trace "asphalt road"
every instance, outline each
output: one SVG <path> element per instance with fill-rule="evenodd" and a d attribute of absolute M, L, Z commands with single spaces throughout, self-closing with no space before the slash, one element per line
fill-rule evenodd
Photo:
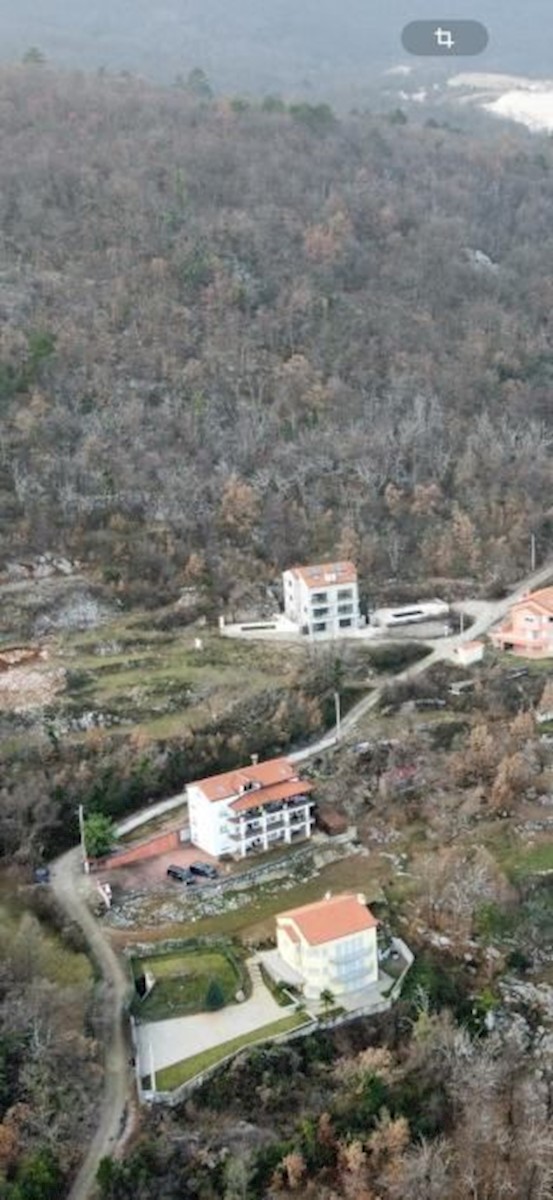
<path fill-rule="evenodd" d="M 507 614 L 512 604 L 529 590 L 535 590 L 549 581 L 553 573 L 553 564 L 549 563 L 520 581 L 515 590 L 501 600 L 486 602 L 467 602 L 466 609 L 475 615 L 473 624 L 461 634 L 442 638 L 428 656 L 393 677 L 395 681 L 412 679 L 421 674 L 437 662 L 450 660 L 454 649 L 465 642 L 477 639 L 484 634 Z M 317 742 L 288 756 L 295 762 L 305 761 L 342 742 L 364 716 L 378 704 L 385 684 L 381 684 L 351 709 L 341 722 L 340 737 L 335 726 Z"/>
<path fill-rule="evenodd" d="M 80 850 L 75 849 L 62 856 L 52 867 L 52 887 L 67 916 L 79 925 L 85 936 L 90 954 L 98 963 L 106 988 L 106 1002 L 111 1009 L 107 1035 L 105 1088 L 100 1113 L 99 1125 L 71 1191 L 69 1200 L 89 1200 L 94 1194 L 96 1173 L 101 1158 L 114 1152 L 121 1140 L 133 1084 L 123 1026 L 123 1007 L 129 989 L 124 971 L 103 930 L 91 913 L 85 898 L 89 883 L 82 873 Z M 437 662 L 449 659 L 454 648 L 463 642 L 473 640 L 486 632 L 507 613 L 514 600 L 546 583 L 553 573 L 553 564 L 549 564 L 528 575 L 505 599 L 487 603 L 479 603 L 474 624 L 462 634 L 442 639 L 429 656 L 394 677 L 398 680 L 416 677 Z M 340 742 L 379 701 L 383 685 L 353 707 L 341 723 Z M 122 824 L 134 828 L 152 819 L 157 813 L 169 811 L 183 802 L 180 796 L 150 807 Z M 334 729 L 310 746 L 289 756 L 296 762 L 304 761 L 337 744 L 337 733 Z"/>

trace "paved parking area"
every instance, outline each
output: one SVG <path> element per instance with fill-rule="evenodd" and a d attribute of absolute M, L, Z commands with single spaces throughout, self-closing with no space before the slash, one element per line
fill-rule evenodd
<path fill-rule="evenodd" d="M 224 877 L 229 869 L 229 864 L 222 864 L 197 848 L 185 843 L 177 848 L 153 858 L 140 861 L 130 865 L 110 869 L 106 868 L 99 873 L 103 881 L 109 881 L 112 887 L 125 891 L 133 891 L 162 884 L 177 894 L 183 889 L 183 884 L 167 877 L 167 869 L 170 865 L 187 866 L 194 862 L 209 862 L 216 866 L 220 876 Z"/>
<path fill-rule="evenodd" d="M 136 1026 L 137 1048 L 141 1077 L 150 1074 L 152 1063 L 155 1071 L 254 1030 L 282 1018 L 287 1015 L 287 1010 L 277 1004 L 263 982 L 255 962 L 251 960 L 246 964 L 252 978 L 253 990 L 251 998 L 240 1004 L 232 1004 L 215 1013 L 202 1013 L 192 1016 L 142 1024 Z"/>

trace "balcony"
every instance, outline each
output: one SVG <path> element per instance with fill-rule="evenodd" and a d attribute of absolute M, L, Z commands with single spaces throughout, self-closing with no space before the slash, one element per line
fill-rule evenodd
<path fill-rule="evenodd" d="M 249 810 L 245 813 L 229 813 L 228 817 L 234 827 L 241 821 L 246 821 L 248 826 L 262 826 L 264 815 L 268 820 L 273 817 L 278 817 L 287 812 L 293 812 L 299 808 L 310 807 L 314 806 L 315 801 L 306 795 L 297 794 L 299 796 L 283 801 L 273 802 L 265 806 Z"/>

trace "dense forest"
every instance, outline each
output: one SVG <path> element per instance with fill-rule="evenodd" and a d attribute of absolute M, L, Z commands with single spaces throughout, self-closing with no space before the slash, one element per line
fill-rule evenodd
<path fill-rule="evenodd" d="M 105 1160 L 99 1171 L 102 1200 L 149 1200 L 153 1187 L 160 1200 L 276 1200 L 297 1195 L 314 1200 L 449 1200 L 494 1199 L 512 1194 L 519 1200 L 548 1200 L 553 1178 L 551 1143 L 552 1077 L 548 1066 L 537 1068 L 540 1050 L 523 1022 L 489 1036 L 482 1036 L 484 1012 L 470 1008 L 452 963 L 442 969 L 428 961 L 421 965 L 412 995 L 385 1021 L 358 1022 L 330 1036 L 322 1034 L 282 1047 L 261 1048 L 241 1057 L 178 1113 L 152 1119 L 124 1165 Z M 451 1007 L 436 1008 L 437 1001 L 449 1000 Z M 434 990 L 434 1000 L 422 984 Z"/>
<path fill-rule="evenodd" d="M 442 127 L 412 127 L 399 112 L 389 118 L 354 115 L 339 121 L 326 105 L 210 100 L 199 86 L 157 90 L 137 80 L 61 75 L 33 65 L 3 70 L 0 80 L 2 245 L 0 379 L 2 413 L 0 554 L 3 560 L 51 549 L 76 557 L 130 602 L 174 599 L 184 582 L 200 583 L 220 606 L 244 580 L 269 581 L 289 562 L 339 554 L 353 555 L 372 591 L 384 578 L 507 577 L 527 565 L 532 531 L 542 555 L 551 543 L 550 262 L 553 154 L 549 140 L 497 129 L 473 135 Z"/>
<path fill-rule="evenodd" d="M 246 604 L 274 604 L 280 571 L 294 561 L 351 556 L 359 567 L 364 604 L 392 592 L 492 593 L 527 571 L 532 534 L 541 560 L 553 546 L 551 388 L 553 146 L 551 141 L 480 121 L 472 133 L 436 119 L 414 123 L 401 112 L 337 116 L 328 104 L 214 97 L 201 71 L 165 90 L 130 77 L 57 74 L 38 61 L 0 71 L 0 579 L 5 641 L 26 641 L 32 667 L 60 674 L 49 704 L 3 709 L 0 728 L 0 1193 L 10 1200 L 57 1200 L 68 1189 L 97 1119 L 109 998 L 98 986 L 79 937 L 45 889 L 30 886 L 31 869 L 76 840 L 76 803 L 110 818 L 180 788 L 186 779 L 304 741 L 331 723 L 335 688 L 346 706 L 374 674 L 414 660 L 418 651 L 381 650 L 381 660 L 305 654 L 276 654 L 216 638 L 214 618 Z M 426 677 L 439 706 L 435 724 L 417 725 L 416 701 L 429 702 L 417 681 L 389 687 L 374 721 L 390 722 L 375 750 L 322 764 L 319 794 L 354 822 L 373 871 L 404 846 L 411 870 L 382 894 L 393 922 L 405 920 L 417 959 L 402 999 L 386 1018 L 242 1055 L 180 1109 L 138 1118 L 125 1159 L 103 1159 L 98 1180 L 102 1199 L 258 1200 L 293 1194 L 325 1200 L 546 1199 L 551 1193 L 552 1053 L 538 974 L 552 955 L 546 806 L 551 786 L 550 753 L 530 714 L 543 692 L 541 674 L 517 682 L 494 663 L 470 696 L 451 701 L 447 672 Z M 56 634 L 57 591 L 50 594 L 49 625 L 18 624 L 17 606 L 37 594 L 45 555 L 59 559 L 76 594 L 82 585 L 115 620 L 81 640 Z M 383 792 L 380 776 L 405 765 L 416 768 L 419 784 L 407 803 Z M 509 971 L 528 988 L 511 1009 L 500 990 Z M 90 709 L 120 720 L 120 726 L 81 723 Z M 448 957 L 427 950 L 442 938 L 452 937 Z M 141 707 L 148 680 L 160 712 Z"/>

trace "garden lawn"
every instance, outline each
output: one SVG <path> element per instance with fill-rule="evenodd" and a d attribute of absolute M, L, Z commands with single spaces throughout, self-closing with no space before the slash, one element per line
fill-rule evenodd
<path fill-rule="evenodd" d="M 241 985 L 238 973 L 232 962 L 220 951 L 191 950 L 148 958 L 132 960 L 135 979 L 147 970 L 154 976 L 156 983 L 150 994 L 143 1001 L 136 997 L 133 1003 L 133 1014 L 143 1020 L 159 1020 L 188 1015 L 205 1010 L 205 1002 L 209 984 L 215 980 L 219 984 L 226 1003 L 231 1002 Z"/>
<path fill-rule="evenodd" d="M 513 848 L 504 857 L 502 865 L 511 879 L 516 882 L 535 875 L 553 874 L 553 843 L 549 840 L 527 847 Z"/>
<path fill-rule="evenodd" d="M 303 1013 L 294 1013 L 289 1016 L 249 1032 L 163 1069 L 156 1074 L 156 1091 L 171 1091 L 213 1065 L 238 1051 L 248 1045 L 268 1040 L 310 1022 Z M 149 1083 L 148 1077 L 144 1083 Z"/>

